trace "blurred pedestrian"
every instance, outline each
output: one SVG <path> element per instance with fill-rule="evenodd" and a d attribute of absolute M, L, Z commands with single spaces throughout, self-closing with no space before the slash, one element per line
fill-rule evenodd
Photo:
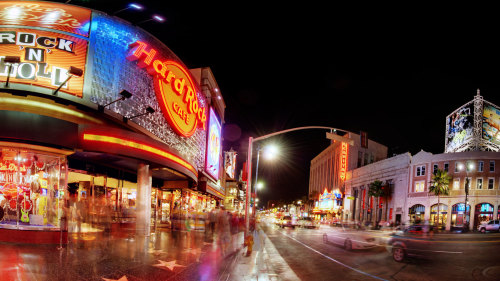
<path fill-rule="evenodd" d="M 218 241 L 220 246 L 222 255 L 224 256 L 226 255 L 228 250 L 228 246 L 230 245 L 231 238 L 230 229 L 230 225 L 227 213 L 226 214 L 225 209 L 222 205 L 217 213 L 217 225 L 216 223 Z"/>
<path fill-rule="evenodd" d="M 209 227 L 210 235 L 212 235 L 213 236 L 215 232 L 215 228 L 217 217 L 217 212 L 216 208 L 214 208 L 210 211 L 209 216 Z"/>

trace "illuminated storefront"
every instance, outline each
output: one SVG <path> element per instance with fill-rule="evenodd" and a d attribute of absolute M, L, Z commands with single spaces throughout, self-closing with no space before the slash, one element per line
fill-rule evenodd
<path fill-rule="evenodd" d="M 315 201 L 314 209 L 312 211 L 314 218 L 323 222 L 328 222 L 335 218 L 341 213 L 342 209 L 342 199 L 343 201 L 342 194 L 337 190 L 333 191 L 329 193 L 326 188 L 323 193 L 319 196 L 318 201 Z"/>
<path fill-rule="evenodd" d="M 59 242 L 60 234 L 72 229 L 71 213 L 76 202 L 88 202 L 90 213 L 96 213 L 95 206 L 106 204 L 112 206 L 115 223 L 129 223 L 144 233 L 156 228 L 174 228 L 174 212 L 186 212 L 176 217 L 182 219 L 194 215 L 200 217 L 216 205 L 216 201 L 225 198 L 220 176 L 221 158 L 221 130 L 224 114 L 220 93 L 208 92 L 202 81 L 215 78 L 207 76 L 206 68 L 189 70 L 167 46 L 148 33 L 127 22 L 98 11 L 71 5 L 41 1 L 0 1 L 0 76 L 5 83 L 0 84 L 0 147 L 2 151 L 0 155 L 0 240 L 8 240 L 13 237 L 19 241 L 44 243 Z M 35 230 L 41 232 L 24 239 L 28 232 L 17 235 L 7 231 Z M 207 173 L 209 179 L 204 190 L 199 189 Z M 202 225 L 194 218 L 194 229 L 203 229 Z M 61 223 L 64 212 L 69 217 L 67 225 Z M 63 211 L 63 203 L 67 203 L 70 209 Z"/>
<path fill-rule="evenodd" d="M 410 206 L 409 213 L 409 217 L 410 224 L 419 224 L 424 222 L 425 220 L 425 206 L 418 204 L 411 207 Z"/>

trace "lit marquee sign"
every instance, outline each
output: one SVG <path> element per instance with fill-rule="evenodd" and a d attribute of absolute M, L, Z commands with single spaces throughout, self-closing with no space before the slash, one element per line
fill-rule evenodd
<path fill-rule="evenodd" d="M 154 48 L 149 48 L 147 44 L 143 42 L 138 41 L 130 45 L 133 48 L 127 58 L 130 61 L 140 60 L 137 65 L 141 68 L 146 68 L 149 74 L 154 76 L 155 93 L 159 104 L 165 117 L 176 133 L 183 136 L 188 137 L 192 136 L 198 127 L 205 129 L 206 117 L 205 108 L 200 106 L 197 95 L 196 86 L 187 70 L 177 62 L 170 60 L 164 60 L 156 59 L 157 52 Z"/>
<path fill-rule="evenodd" d="M 348 152 L 348 144 L 344 142 L 341 142 L 340 164 L 340 179 L 344 181 L 346 177 L 347 168 Z"/>
<path fill-rule="evenodd" d="M 8 25 L 27 26 L 48 28 L 89 37 L 91 10 L 77 6 L 54 3 L 43 1 L 0 1 L 0 25 Z"/>
<path fill-rule="evenodd" d="M 84 70 L 86 61 L 87 45 L 86 40 L 58 33 L 31 29 L 0 28 L 0 77 L 6 79 L 9 67 L 4 61 L 6 56 L 15 56 L 20 57 L 22 63 L 13 65 L 10 77 L 10 81 L 14 83 L 21 83 L 55 89 L 65 81 L 67 77 L 67 70 L 72 66 Z M 81 98 L 83 94 L 83 86 L 84 76 L 79 77 L 74 77 L 67 82 L 60 90 Z"/>
<path fill-rule="evenodd" d="M 210 114 L 209 123 L 207 144 L 206 155 L 206 161 L 205 166 L 206 170 L 216 181 L 219 179 L 219 175 L 221 144 L 221 126 L 214 111 L 210 107 Z"/>

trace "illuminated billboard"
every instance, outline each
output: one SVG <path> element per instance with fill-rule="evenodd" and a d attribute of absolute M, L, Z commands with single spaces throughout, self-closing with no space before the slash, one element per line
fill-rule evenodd
<path fill-rule="evenodd" d="M 473 102 L 457 110 L 449 116 L 446 121 L 447 125 L 446 140 L 446 152 L 454 151 L 467 142 L 473 135 L 474 111 Z"/>
<path fill-rule="evenodd" d="M 483 109 L 483 115 L 482 113 L 483 118 L 482 127 L 482 136 L 485 140 L 500 146 L 500 109 L 492 105 L 485 103 Z"/>
<path fill-rule="evenodd" d="M 89 37 L 91 10 L 75 6 L 49 2 L 19 1 L 0 1 L 0 25 L 6 25 L 27 26 L 48 28 L 70 33 L 76 34 Z"/>
<path fill-rule="evenodd" d="M 85 68 L 87 48 L 87 41 L 85 40 L 63 34 L 45 31 L 31 29 L 7 28 L 0 28 L 0 77 L 7 78 L 9 66 L 4 62 L 5 56 L 13 56 L 20 57 L 22 63 L 18 64 L 13 64 L 10 77 L 10 82 L 39 86 L 54 89 L 58 88 L 67 78 L 67 70 L 71 66 L 84 70 Z M 82 98 L 83 93 L 84 75 L 80 77 L 73 77 L 59 90 Z"/>
<path fill-rule="evenodd" d="M 212 108 L 210 108 L 207 139 L 206 158 L 205 168 L 207 173 L 211 176 L 217 181 L 219 178 L 219 171 L 220 163 L 219 163 L 221 148 L 221 125 L 217 118 L 216 114 Z"/>
<path fill-rule="evenodd" d="M 230 152 L 225 152 L 225 156 L 224 165 L 226 173 L 231 179 L 234 179 L 235 177 L 236 161 L 236 157 L 237 155 L 235 151 L 228 151 Z"/>

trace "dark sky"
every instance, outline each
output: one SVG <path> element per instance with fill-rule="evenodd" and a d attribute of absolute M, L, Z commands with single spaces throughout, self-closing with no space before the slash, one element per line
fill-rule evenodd
<path fill-rule="evenodd" d="M 334 127 L 358 133 L 362 130 L 368 132 L 369 138 L 388 146 L 391 153 L 417 152 L 421 149 L 434 153 L 442 153 L 444 149 L 445 117 L 454 110 L 472 99 L 479 87 L 485 99 L 500 105 L 500 67 L 497 16 L 488 12 L 489 7 L 451 6 L 442 9 L 436 6 L 366 5 L 358 3 L 351 7 L 312 1 L 283 1 L 281 5 L 270 5 L 271 1 L 226 2 L 221 5 L 208 0 L 201 4 L 191 1 L 136 1 L 148 8 L 141 12 L 125 11 L 117 15 L 136 24 L 157 12 L 166 17 L 166 23 L 146 22 L 140 26 L 159 38 L 191 68 L 206 66 L 212 69 L 226 102 L 225 149 L 232 147 L 239 152 L 239 162 L 245 160 L 249 135 L 254 137 L 289 128 L 314 125 Z M 296 199 L 308 193 L 309 161 L 329 145 L 323 131 L 302 131 L 270 139 L 283 147 L 283 154 L 274 163 L 260 161 L 259 178 L 266 182 L 266 189 L 260 193 L 264 200 L 284 198 Z M 88 1 L 69 2 L 111 13 L 124 7 L 129 1 Z"/>

